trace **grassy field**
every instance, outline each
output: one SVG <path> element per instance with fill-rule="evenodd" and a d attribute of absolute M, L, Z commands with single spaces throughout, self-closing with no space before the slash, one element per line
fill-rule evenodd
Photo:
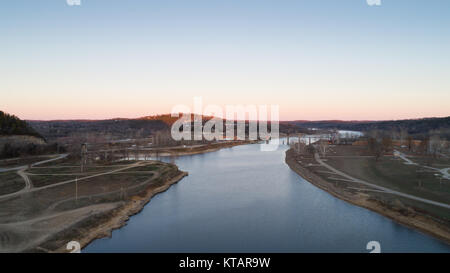
<path fill-rule="evenodd" d="M 36 156 L 32 157 L 17 158 L 9 159 L 4 159 L 0 160 L 0 168 L 11 168 L 26 165 L 32 164 L 43 160 L 52 158 L 52 156 Z"/>
<path fill-rule="evenodd" d="M 40 187 L 75 179 L 79 179 L 117 170 L 118 168 L 125 167 L 135 162 L 128 163 L 130 164 L 100 165 L 86 166 L 82 173 L 79 166 L 57 165 L 51 167 L 41 168 L 31 168 L 27 173 L 31 179 L 35 187 Z M 139 166 L 110 174 L 99 176 L 85 180 L 80 180 L 80 182 L 85 183 L 85 181 L 90 181 L 94 180 L 100 182 L 106 183 L 108 181 L 113 182 L 117 180 L 121 181 L 132 182 L 136 180 L 142 181 L 142 177 L 147 178 L 147 179 L 152 177 L 154 172 L 163 166 L 162 164 L 150 164 L 152 165 Z"/>
<path fill-rule="evenodd" d="M 444 179 L 438 170 L 433 170 L 423 166 L 431 166 L 437 168 L 443 168 L 450 167 L 450 160 L 446 158 L 433 158 L 416 155 L 408 158 L 418 165 L 405 164 L 404 160 L 398 157 L 386 155 L 377 160 L 373 157 L 369 156 L 364 152 L 364 148 L 348 145 L 331 147 L 327 155 L 321 157 L 324 162 L 337 169 L 353 177 L 384 187 L 423 198 L 444 203 L 450 204 L 450 180 Z M 382 193 L 370 192 L 371 196 L 386 203 L 399 207 L 407 205 L 431 215 L 450 220 L 450 211 L 447 209 L 400 197 L 391 195 L 387 193 Z M 344 187 L 357 188 L 364 188 L 356 183 L 339 181 L 332 178 L 343 178 L 338 175 L 328 173 L 326 168 L 315 165 L 310 167 L 311 170 L 332 183 L 338 183 Z M 317 164 L 311 157 L 306 162 Z"/>
<path fill-rule="evenodd" d="M 124 161 L 111 164 L 91 164 L 85 168 L 85 172 L 81 173 L 76 161 L 63 160 L 30 168 L 24 171 L 31 182 L 31 187 L 25 187 L 25 179 L 18 174 L 16 170 L 3 173 L 0 173 L 0 195 L 9 194 L 17 192 L 17 195 L 0 197 L 0 250 L 19 251 L 27 248 L 51 234 L 58 234 L 69 226 L 76 226 L 80 219 L 89 219 L 98 215 L 111 212 L 110 216 L 114 216 L 112 210 L 130 202 L 150 190 L 163 186 L 172 178 L 182 174 L 175 165 L 153 161 L 144 162 Z M 58 184 L 78 177 L 77 183 L 73 182 Z M 47 185 L 54 185 L 53 187 L 41 188 Z M 72 237 L 71 233 L 67 236 Z M 94 177 L 87 176 L 98 175 Z"/>
<path fill-rule="evenodd" d="M 417 196 L 442 202 L 450 203 L 450 181 L 436 176 L 438 173 L 421 167 L 416 165 L 407 165 L 400 159 L 389 157 L 385 157 L 377 161 L 373 158 L 326 158 L 328 164 L 354 177 L 382 186 Z"/>
<path fill-rule="evenodd" d="M 9 171 L 11 172 L 0 173 L 0 195 L 12 193 L 20 190 L 25 187 L 25 183 L 23 179 L 14 171 Z"/>

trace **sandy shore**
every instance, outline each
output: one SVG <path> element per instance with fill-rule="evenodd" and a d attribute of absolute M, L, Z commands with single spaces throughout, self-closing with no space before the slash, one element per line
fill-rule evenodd
<path fill-rule="evenodd" d="M 409 207 L 408 210 L 409 213 L 405 214 L 403 209 L 396 208 L 383 203 L 370 197 L 370 195 L 363 193 L 355 193 L 347 191 L 342 187 L 337 186 L 333 183 L 330 183 L 309 170 L 301 166 L 295 159 L 293 150 L 287 150 L 285 160 L 289 167 L 299 175 L 312 184 L 340 199 L 355 205 L 368 209 L 384 216 L 398 223 L 408 227 L 430 235 L 450 244 L 450 227 L 429 217 L 416 213 L 414 209 Z"/>

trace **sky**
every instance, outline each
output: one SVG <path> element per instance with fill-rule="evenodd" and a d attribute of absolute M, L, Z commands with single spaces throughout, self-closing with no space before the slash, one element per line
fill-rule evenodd
<path fill-rule="evenodd" d="M 450 116 L 450 0 L 381 0 L 381 6 L 369 6 L 365 0 L 136 0 L 81 0 L 80 6 L 69 6 L 65 0 L 41 0 L 37 1 L 15 0 L 2 2 L 0 6 L 0 109 L 24 119 L 97 119 L 121 117 L 132 118 L 170 112 L 173 107 L 180 104 L 193 107 L 195 97 L 202 97 L 204 105 L 278 105 L 281 120 L 313 120 L 332 119 L 355 120 L 378 120 Z"/>

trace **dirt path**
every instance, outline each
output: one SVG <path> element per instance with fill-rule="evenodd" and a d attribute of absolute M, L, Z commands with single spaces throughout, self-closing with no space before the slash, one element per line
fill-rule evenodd
<path fill-rule="evenodd" d="M 399 157 L 405 161 L 406 161 L 406 164 L 414 165 L 418 165 L 418 166 L 436 171 L 441 173 L 444 179 L 449 179 L 450 181 L 450 168 L 445 168 L 441 169 L 428 166 L 420 165 L 419 164 L 412 161 L 406 157 L 406 155 L 396 150 L 394 151 L 394 155 Z"/>
<path fill-rule="evenodd" d="M 51 220 L 51 219 L 67 215 L 69 213 L 74 213 L 87 212 L 91 213 L 95 210 L 101 210 L 110 209 L 116 206 L 116 203 L 105 203 L 103 204 L 98 204 L 79 208 L 71 210 L 48 214 L 30 219 L 29 219 L 22 221 L 10 223 L 4 223 L 0 224 L 0 227 L 16 227 L 26 225 L 32 226 L 33 224 L 38 222 Z"/>
<path fill-rule="evenodd" d="M 422 198 L 412 195 L 393 190 L 385 187 L 379 186 L 363 180 L 356 178 L 353 177 L 343 172 L 336 169 L 322 161 L 318 153 L 315 153 L 315 158 L 318 163 L 324 167 L 343 177 L 344 177 L 350 181 L 368 186 L 384 192 L 410 199 L 433 205 L 450 209 L 450 205 L 448 204 L 443 203 L 434 201 L 427 199 Z"/>
<path fill-rule="evenodd" d="M 31 181 L 27 174 L 24 172 L 29 168 L 25 167 L 17 171 L 17 174 L 22 177 L 25 182 L 25 187 L 20 191 L 29 191 L 33 186 Z"/>
<path fill-rule="evenodd" d="M 147 181 L 141 183 L 137 185 L 126 187 L 125 190 L 129 190 L 131 188 L 140 187 L 146 184 L 148 184 L 149 181 L 157 179 L 160 177 L 160 172 L 150 171 L 149 170 L 148 174 L 152 174 L 152 177 Z M 46 212 L 50 213 L 58 206 L 63 203 L 71 200 L 75 200 L 75 197 L 70 197 L 72 198 L 63 199 L 56 202 L 47 207 Z M 103 192 L 95 194 L 92 194 L 88 195 L 90 198 L 102 196 L 114 193 L 115 192 L 119 192 L 119 190 L 115 190 L 113 191 Z M 81 199 L 86 196 L 80 196 L 79 198 Z"/>
<path fill-rule="evenodd" d="M 17 196 L 22 194 L 25 192 L 34 192 L 43 190 L 63 185 L 75 182 L 76 181 L 80 181 L 97 177 L 115 173 L 132 168 L 138 167 L 143 165 L 142 162 L 136 162 L 138 163 L 131 164 L 126 167 L 121 168 L 106 172 L 88 176 L 76 179 L 73 179 L 49 185 L 37 188 L 32 188 L 26 191 L 23 190 L 16 192 L 0 196 L 0 200 L 1 200 Z"/>
<path fill-rule="evenodd" d="M 30 166 L 32 167 L 44 164 L 50 162 L 62 159 L 68 156 L 68 154 L 61 154 L 57 156 L 57 157 L 41 161 L 29 165 L 25 165 L 8 168 L 0 168 L 0 173 L 4 172 L 15 171 L 21 170 L 21 169 L 30 167 Z"/>
<path fill-rule="evenodd" d="M 396 150 L 394 150 L 394 156 L 400 157 L 402 159 L 407 163 L 404 164 L 413 165 L 417 165 L 419 164 L 415 163 L 406 157 L 406 155 Z"/>
<path fill-rule="evenodd" d="M 0 252 L 20 252 L 40 244 L 48 240 L 55 234 L 69 228 L 84 219 L 110 211 L 118 207 L 122 203 L 113 203 L 97 204 L 71 210 L 62 212 L 48 214 L 35 218 L 13 223 L 0 224 Z"/>
<path fill-rule="evenodd" d="M 33 187 L 33 185 L 28 175 L 28 174 L 24 172 L 29 169 L 31 167 L 43 164 L 61 159 L 62 159 L 68 156 L 68 154 L 61 154 L 57 156 L 57 157 L 37 162 L 29 165 L 25 165 L 17 167 L 9 168 L 4 168 L 0 169 L 0 173 L 15 170 L 17 170 L 17 174 L 22 177 L 25 183 L 25 187 L 17 192 L 14 193 L 17 194 L 21 194 L 21 193 L 30 191 Z M 1 195 L 0 198 L 2 197 Z"/>
<path fill-rule="evenodd" d="M 442 169 L 440 170 L 443 175 L 443 178 L 448 179 L 450 180 L 450 168 L 444 168 L 446 169 Z"/>

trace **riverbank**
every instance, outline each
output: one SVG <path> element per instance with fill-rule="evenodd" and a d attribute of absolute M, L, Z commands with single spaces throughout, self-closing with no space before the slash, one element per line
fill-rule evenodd
<path fill-rule="evenodd" d="M 85 247 L 94 240 L 112 236 L 113 231 L 126 225 L 131 216 L 139 213 L 154 196 L 167 190 L 174 184 L 178 182 L 184 177 L 189 174 L 176 168 L 172 171 L 168 172 L 163 176 L 160 177 L 160 184 L 149 183 L 143 190 L 121 202 L 116 202 L 107 204 L 109 209 L 99 213 L 86 213 L 83 215 L 78 215 L 78 221 L 65 228 L 62 232 L 52 236 L 40 245 L 26 252 L 55 252 L 59 253 L 69 252 L 66 248 L 68 242 L 75 241 L 80 244 L 81 249 Z M 50 246 L 58 246 L 56 249 Z"/>
<path fill-rule="evenodd" d="M 151 187 L 147 188 L 145 192 L 131 197 L 131 200 L 125 204 L 116 211 L 111 214 L 109 220 L 99 226 L 93 226 L 87 229 L 86 236 L 81 238 L 79 242 L 82 248 L 86 247 L 90 243 L 94 240 L 112 236 L 112 231 L 125 226 L 130 217 L 139 213 L 154 196 L 167 190 L 174 184 L 180 181 L 184 177 L 189 173 L 180 171 L 179 174 L 165 181 L 164 185 L 155 188 Z M 64 252 L 66 248 L 62 248 L 57 252 Z"/>
<path fill-rule="evenodd" d="M 299 164 L 295 157 L 295 151 L 291 149 L 286 152 L 285 161 L 290 168 L 299 175 L 312 184 L 334 196 L 349 203 L 368 209 L 389 218 L 398 223 L 417 230 L 435 237 L 449 244 L 450 244 L 450 227 L 436 219 L 420 213 L 413 208 L 404 206 L 400 207 L 391 205 L 376 199 L 368 193 L 364 193 L 351 191 L 335 183 L 327 181 L 318 175 Z"/>
<path fill-rule="evenodd" d="M 145 171 L 149 171 L 147 182 L 140 182 L 134 186 L 122 192 L 122 186 L 117 186 L 115 193 L 98 188 L 99 192 L 90 191 L 80 202 L 66 205 L 62 212 L 53 211 L 56 204 L 52 205 L 52 211 L 45 211 L 44 216 L 31 219 L 29 224 L 35 225 L 43 221 L 52 222 L 52 228 L 46 228 L 46 232 L 39 236 L 29 236 L 22 233 L 19 238 L 24 236 L 26 244 L 22 248 L 18 243 L 9 251 L 36 252 L 69 252 L 66 248 L 68 242 L 77 241 L 82 249 L 93 241 L 97 239 L 111 236 L 113 230 L 123 227 L 132 215 L 139 213 L 151 199 L 155 195 L 165 191 L 188 174 L 179 170 L 175 164 L 161 163 L 137 164 L 131 164 L 129 174 L 122 174 L 122 178 L 116 178 L 115 184 L 121 181 L 128 181 L 136 175 L 146 176 Z M 249 141 L 234 141 L 200 145 L 169 148 L 169 155 L 182 155 L 212 152 L 224 148 L 253 143 Z M 113 184 L 111 180 L 98 180 L 90 182 L 92 186 L 97 183 L 109 188 Z M 163 156 L 163 147 L 158 152 L 158 156 Z"/>
<path fill-rule="evenodd" d="M 207 153 L 214 152 L 224 148 L 230 148 L 236 146 L 242 145 L 259 143 L 259 141 L 229 141 L 225 142 L 222 142 L 205 144 L 189 146 L 182 146 L 162 148 L 154 149 L 154 152 L 148 154 L 151 156 L 178 156 L 191 155 Z"/>

